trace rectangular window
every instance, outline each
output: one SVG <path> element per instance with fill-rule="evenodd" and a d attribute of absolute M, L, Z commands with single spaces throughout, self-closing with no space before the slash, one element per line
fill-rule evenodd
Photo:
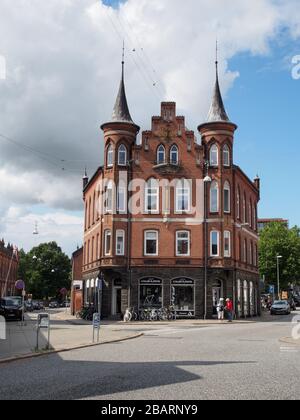
<path fill-rule="evenodd" d="M 105 256 L 107 256 L 111 255 L 111 232 L 112 231 L 108 230 L 106 231 L 105 232 L 105 241 L 104 245 Z"/>
<path fill-rule="evenodd" d="M 227 258 L 231 257 L 231 233 L 229 231 L 225 231 L 224 234 L 224 257 L 228 257 Z"/>
<path fill-rule="evenodd" d="M 118 204 L 117 202 L 118 208 L 118 212 L 125 213 L 126 211 L 126 189 L 123 187 L 119 187 L 118 190 L 118 199 L 117 197 Z"/>
<path fill-rule="evenodd" d="M 116 255 L 120 256 L 124 256 L 125 235 L 125 232 L 122 230 L 117 230 L 116 235 Z"/>
<path fill-rule="evenodd" d="M 113 189 L 110 187 L 106 189 L 104 198 L 105 200 L 104 205 L 105 213 L 112 213 L 113 209 Z"/>
<path fill-rule="evenodd" d="M 180 213 L 183 212 L 189 212 L 190 210 L 190 189 L 185 187 L 183 188 L 177 188 L 176 191 L 176 212 Z"/>
<path fill-rule="evenodd" d="M 189 256 L 190 254 L 190 232 L 186 231 L 182 231 L 180 232 L 176 232 L 176 256 Z"/>
<path fill-rule="evenodd" d="M 150 214 L 153 213 L 158 213 L 159 211 L 159 188 L 157 185 L 156 181 L 152 180 L 146 187 L 145 192 L 145 211 Z"/>
<path fill-rule="evenodd" d="M 226 213 L 230 213 L 230 190 L 227 188 L 225 188 L 224 191 L 224 212 Z"/>
<path fill-rule="evenodd" d="M 146 232 L 145 233 L 145 237 L 144 254 L 147 256 L 157 256 L 158 254 L 158 232 L 156 231 L 148 231 Z"/>
<path fill-rule="evenodd" d="M 218 257 L 219 255 L 219 232 L 215 231 L 212 231 L 211 234 L 211 256 L 214 257 Z"/>

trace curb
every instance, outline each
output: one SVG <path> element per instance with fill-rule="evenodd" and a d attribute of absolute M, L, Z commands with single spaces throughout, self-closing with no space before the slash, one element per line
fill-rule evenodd
<path fill-rule="evenodd" d="M 83 345 L 60 349 L 46 351 L 42 353 L 32 353 L 21 356 L 18 356 L 5 359 L 0 359 L 0 365 L 4 364 L 8 364 L 13 362 L 37 358 L 50 355 L 67 352 L 70 351 L 77 350 L 99 346 L 103 345 L 116 343 L 120 342 L 127 341 L 142 337 L 145 334 L 141 333 L 140 333 L 133 336 L 127 337 L 121 339 L 117 339 L 95 343 Z"/>

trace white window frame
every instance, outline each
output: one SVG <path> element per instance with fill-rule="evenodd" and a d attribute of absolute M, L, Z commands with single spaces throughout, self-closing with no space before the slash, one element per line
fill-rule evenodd
<path fill-rule="evenodd" d="M 212 167 L 218 167 L 219 165 L 219 149 L 217 145 L 218 144 L 213 144 L 210 149 L 209 159 L 211 168 Z M 215 154 L 216 152 L 216 162 L 213 162 L 213 154 Z"/>
<path fill-rule="evenodd" d="M 176 231 L 176 256 L 179 257 L 185 257 L 190 256 L 191 250 L 191 235 L 190 231 L 186 231 L 180 230 L 182 231 Z M 187 234 L 188 246 L 188 250 L 186 254 L 182 254 L 178 252 L 178 246 L 179 242 L 186 240 L 187 239 L 179 238 L 180 233 L 181 234 Z"/>
<path fill-rule="evenodd" d="M 116 255 L 119 256 L 124 256 L 125 254 L 125 231 L 123 230 L 116 230 Z M 119 252 L 118 245 L 119 245 L 118 240 L 120 238 L 122 238 L 122 244 L 121 249 Z"/>
<path fill-rule="evenodd" d="M 231 232 L 229 231 L 224 231 L 224 257 L 226 258 L 230 258 L 231 256 Z M 228 240 L 229 245 L 229 249 L 227 251 L 226 248 L 226 240 Z"/>
<path fill-rule="evenodd" d="M 212 257 L 216 258 L 220 256 L 220 233 L 221 232 L 214 230 L 210 232 L 210 253 L 211 257 Z M 218 250 L 217 254 L 214 254 L 213 251 L 213 235 L 216 234 L 217 234 L 217 242 Z"/>
<path fill-rule="evenodd" d="M 104 235 L 104 255 L 107 256 L 111 256 L 112 252 L 112 234 L 111 230 L 105 230 Z M 107 252 L 108 238 L 108 237 L 110 237 L 110 250 L 111 251 Z"/>
<path fill-rule="evenodd" d="M 227 180 L 224 184 L 223 193 L 224 209 L 224 213 L 228 213 L 227 214 L 231 213 L 231 187 L 228 181 Z M 225 191 L 228 191 L 228 203 L 226 203 L 225 198 Z M 225 203 L 228 204 L 228 209 L 225 209 Z"/>
<path fill-rule="evenodd" d="M 149 230 L 144 232 L 144 256 L 158 256 L 159 254 L 159 235 L 158 231 L 153 230 Z M 147 241 L 150 240 L 155 240 L 153 239 L 148 239 L 147 236 L 149 234 L 155 234 L 156 246 L 156 253 L 151 254 L 147 253 Z"/>
<path fill-rule="evenodd" d="M 230 149 L 228 145 L 225 145 L 223 148 L 223 166 L 226 167 L 230 167 Z"/>
<path fill-rule="evenodd" d="M 145 186 L 145 213 L 148 214 L 159 214 L 160 204 L 160 191 L 158 179 L 152 178 L 147 181 L 147 182 Z M 151 197 L 156 197 L 156 208 L 154 209 L 148 209 L 148 199 L 151 195 Z M 152 183 L 153 181 L 154 185 L 152 187 Z M 150 194 L 149 190 L 150 191 L 152 192 Z"/>
<path fill-rule="evenodd" d="M 118 165 L 121 166 L 125 166 L 123 167 L 127 166 L 127 149 L 125 145 L 123 144 L 121 144 L 118 149 Z M 123 153 L 125 154 L 125 161 L 123 164 L 120 160 L 120 156 L 122 152 Z"/>
<path fill-rule="evenodd" d="M 175 189 L 175 212 L 178 214 L 182 214 L 189 213 L 191 210 L 191 186 L 188 180 L 181 180 L 177 182 Z M 183 201 L 184 203 L 183 197 L 187 197 L 188 204 L 188 208 L 183 210 L 181 209 L 183 208 L 179 208 L 179 197 L 181 197 L 181 205 Z"/>
<path fill-rule="evenodd" d="M 113 168 L 114 162 L 114 147 L 110 144 L 107 149 L 107 167 L 111 168 L 112 166 Z"/>
<path fill-rule="evenodd" d="M 119 213 L 126 213 L 126 187 L 119 185 L 117 191 L 117 208 Z M 123 191 L 123 195 L 122 193 L 123 199 L 122 206 L 120 206 L 120 191 Z"/>
<path fill-rule="evenodd" d="M 218 213 L 219 211 L 219 185 L 217 181 L 213 181 L 211 184 L 210 191 L 210 213 Z M 215 210 L 212 205 L 213 201 L 212 202 L 213 193 L 212 195 L 213 190 L 216 190 L 217 192 L 217 209 Z M 216 186 L 216 188 L 213 187 Z"/>
<path fill-rule="evenodd" d="M 178 165 L 179 161 L 179 150 L 177 146 L 177 145 L 174 144 L 171 148 L 170 151 L 170 163 L 174 165 Z M 172 158 L 173 154 L 176 154 L 176 160 L 173 160 Z"/>
<path fill-rule="evenodd" d="M 104 196 L 104 208 L 105 214 L 111 214 L 113 213 L 114 203 L 114 186 L 112 181 L 109 181 L 106 187 L 106 188 Z"/>
<path fill-rule="evenodd" d="M 166 150 L 164 146 L 164 145 L 161 144 L 158 148 L 157 151 L 157 163 L 158 165 L 165 164 L 166 162 Z M 160 154 L 162 154 L 163 152 L 163 161 L 160 160 Z"/>

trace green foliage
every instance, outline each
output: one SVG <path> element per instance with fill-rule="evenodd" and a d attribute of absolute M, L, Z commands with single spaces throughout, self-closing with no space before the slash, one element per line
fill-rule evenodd
<path fill-rule="evenodd" d="M 25 281 L 27 294 L 28 293 L 32 294 L 34 299 L 40 299 L 54 297 L 59 297 L 60 290 L 63 288 L 70 290 L 71 280 L 71 265 L 69 257 L 63 253 L 61 248 L 54 242 L 39 245 L 26 254 L 23 250 L 20 253 L 19 277 Z"/>
<path fill-rule="evenodd" d="M 300 230 L 297 226 L 289 230 L 283 223 L 274 222 L 267 226 L 260 234 L 259 259 L 260 272 L 262 276 L 265 275 L 268 284 L 276 284 L 277 280 L 277 255 L 283 256 L 280 260 L 280 277 L 281 287 L 286 289 L 289 283 L 296 284 L 300 282 Z"/>

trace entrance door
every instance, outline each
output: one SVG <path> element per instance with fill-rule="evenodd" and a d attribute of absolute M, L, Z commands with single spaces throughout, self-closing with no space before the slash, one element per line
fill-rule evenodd
<path fill-rule="evenodd" d="M 212 301 L 213 307 L 213 315 L 217 315 L 217 306 L 219 302 L 220 298 L 222 298 L 223 297 L 222 282 L 218 280 L 214 282 L 212 289 L 212 297 L 213 303 Z"/>
<path fill-rule="evenodd" d="M 112 315 L 117 315 L 121 314 L 121 302 L 122 288 L 120 287 L 114 287 L 113 290 L 112 310 Z"/>

